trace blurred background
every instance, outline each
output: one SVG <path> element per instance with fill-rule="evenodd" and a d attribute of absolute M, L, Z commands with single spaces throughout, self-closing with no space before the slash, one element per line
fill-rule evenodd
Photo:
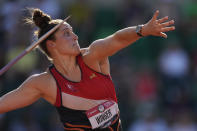
<path fill-rule="evenodd" d="M 49 14 L 55 19 L 60 18 L 64 19 L 67 15 L 72 15 L 71 19 L 68 21 L 79 38 L 80 47 L 86 47 L 96 39 L 103 38 L 122 28 L 146 23 L 150 20 L 154 12 L 158 9 L 161 11 L 159 17 L 169 16 L 169 19 L 175 19 L 176 30 L 168 33 L 168 39 L 156 37 L 148 37 L 142 38 L 129 47 L 122 50 L 110 58 L 111 68 L 111 74 L 116 87 L 121 115 L 122 124 L 124 131 L 197 131 L 197 50 L 197 0 L 100 0 L 29 0 L 0 0 L 0 69 L 9 62 L 9 61 L 18 55 L 36 39 L 33 36 L 34 28 L 24 23 L 23 19 L 30 15 L 25 9 L 28 7 L 37 7 Z M 28 107 L 0 115 L 0 131 L 63 131 L 60 121 L 55 108 L 42 99 Z M 22 59 L 2 76 L 0 76 L 0 96 L 18 87 L 28 76 L 45 71 L 50 63 L 44 55 L 37 50 L 34 50 Z"/>

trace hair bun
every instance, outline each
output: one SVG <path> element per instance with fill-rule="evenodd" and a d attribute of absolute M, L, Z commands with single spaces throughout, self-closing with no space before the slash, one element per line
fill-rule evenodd
<path fill-rule="evenodd" d="M 46 27 L 49 23 L 50 20 L 51 22 L 51 17 L 43 12 L 39 9 L 34 9 L 33 12 L 33 16 L 32 14 L 33 21 L 35 24 L 37 26 L 41 29 Z"/>

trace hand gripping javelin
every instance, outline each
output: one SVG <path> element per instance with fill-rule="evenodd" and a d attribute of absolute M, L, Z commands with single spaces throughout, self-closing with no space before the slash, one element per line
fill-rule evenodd
<path fill-rule="evenodd" d="M 15 58 L 12 60 L 0 70 L 0 76 L 4 73 L 12 66 L 23 57 L 27 54 L 39 44 L 44 40 L 50 35 L 57 29 L 65 22 L 71 17 L 69 16 L 66 18 L 60 23 L 54 27 L 45 34 L 39 39 L 38 40 L 38 41 L 33 43 L 28 47 L 20 54 Z"/>

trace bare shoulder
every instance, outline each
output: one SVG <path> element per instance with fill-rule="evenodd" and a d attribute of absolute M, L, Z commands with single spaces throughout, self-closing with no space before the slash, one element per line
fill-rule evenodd
<path fill-rule="evenodd" d="M 85 63 L 89 65 L 89 64 L 92 65 L 89 63 L 93 63 L 97 62 L 97 60 L 93 58 L 90 52 L 89 47 L 87 48 L 83 48 L 80 50 L 81 52 L 82 57 Z"/>
<path fill-rule="evenodd" d="M 84 60 L 87 61 L 89 60 L 93 62 L 98 62 L 108 60 L 108 56 L 102 57 L 100 57 L 100 56 L 104 50 L 105 52 L 106 48 L 103 48 L 102 47 L 102 46 L 101 47 L 99 45 L 103 45 L 102 44 L 103 42 L 103 40 L 101 39 L 94 41 L 90 46 L 86 48 L 82 48 L 80 51 Z M 101 51 L 101 52 L 99 52 L 93 48 L 97 48 L 97 45 L 98 47 L 103 49 Z"/>
<path fill-rule="evenodd" d="M 81 48 L 80 51 L 82 55 L 82 56 L 88 53 L 89 52 L 89 48 L 88 47 L 86 48 Z"/>
<path fill-rule="evenodd" d="M 83 48 L 80 50 L 83 60 L 86 64 L 91 66 L 91 63 L 93 63 L 97 62 L 97 60 L 93 58 L 91 54 L 90 49 L 88 46 L 87 48 Z"/>
<path fill-rule="evenodd" d="M 108 63 L 108 57 L 105 57 L 101 59 L 96 59 L 93 54 L 94 53 L 90 51 L 90 48 L 92 47 L 87 47 L 89 48 L 83 48 L 80 50 L 83 58 L 85 61 L 90 61 L 95 62 L 93 61 L 98 62 L 101 64 L 104 63 Z"/>
<path fill-rule="evenodd" d="M 42 72 L 44 73 L 36 74 L 35 74 L 31 76 L 27 79 L 25 83 L 29 84 L 30 86 L 35 88 L 41 91 L 42 91 L 43 87 L 49 87 L 51 85 L 55 84 L 55 82 L 53 78 L 49 72 Z"/>
<path fill-rule="evenodd" d="M 90 47 L 83 48 L 80 50 L 82 55 L 85 57 L 91 58 L 94 59 L 98 59 L 97 55 L 98 55 L 97 51 L 95 50 L 94 50 L 98 45 L 102 45 L 102 39 L 98 39 L 100 40 L 97 40 L 93 42 L 88 46 Z"/>
<path fill-rule="evenodd" d="M 27 80 L 27 82 L 29 82 L 36 85 L 38 84 L 42 84 L 43 82 L 49 78 L 50 78 L 47 72 L 43 72 L 43 73 L 31 75 Z"/>
<path fill-rule="evenodd" d="M 93 52 L 90 51 L 90 47 L 86 48 L 81 49 L 81 52 L 83 60 L 85 63 L 87 65 L 94 70 L 101 73 L 106 74 L 110 74 L 110 66 L 109 62 L 108 57 L 104 57 L 101 59 L 96 59 L 96 57 L 94 57 Z"/>

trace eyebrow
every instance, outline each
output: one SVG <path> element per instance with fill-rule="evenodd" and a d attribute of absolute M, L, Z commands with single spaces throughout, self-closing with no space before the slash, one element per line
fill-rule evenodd
<path fill-rule="evenodd" d="M 70 27 L 66 27 L 68 26 L 64 27 L 64 28 L 60 30 L 62 31 L 70 29 L 72 30 L 74 28 Z"/>

